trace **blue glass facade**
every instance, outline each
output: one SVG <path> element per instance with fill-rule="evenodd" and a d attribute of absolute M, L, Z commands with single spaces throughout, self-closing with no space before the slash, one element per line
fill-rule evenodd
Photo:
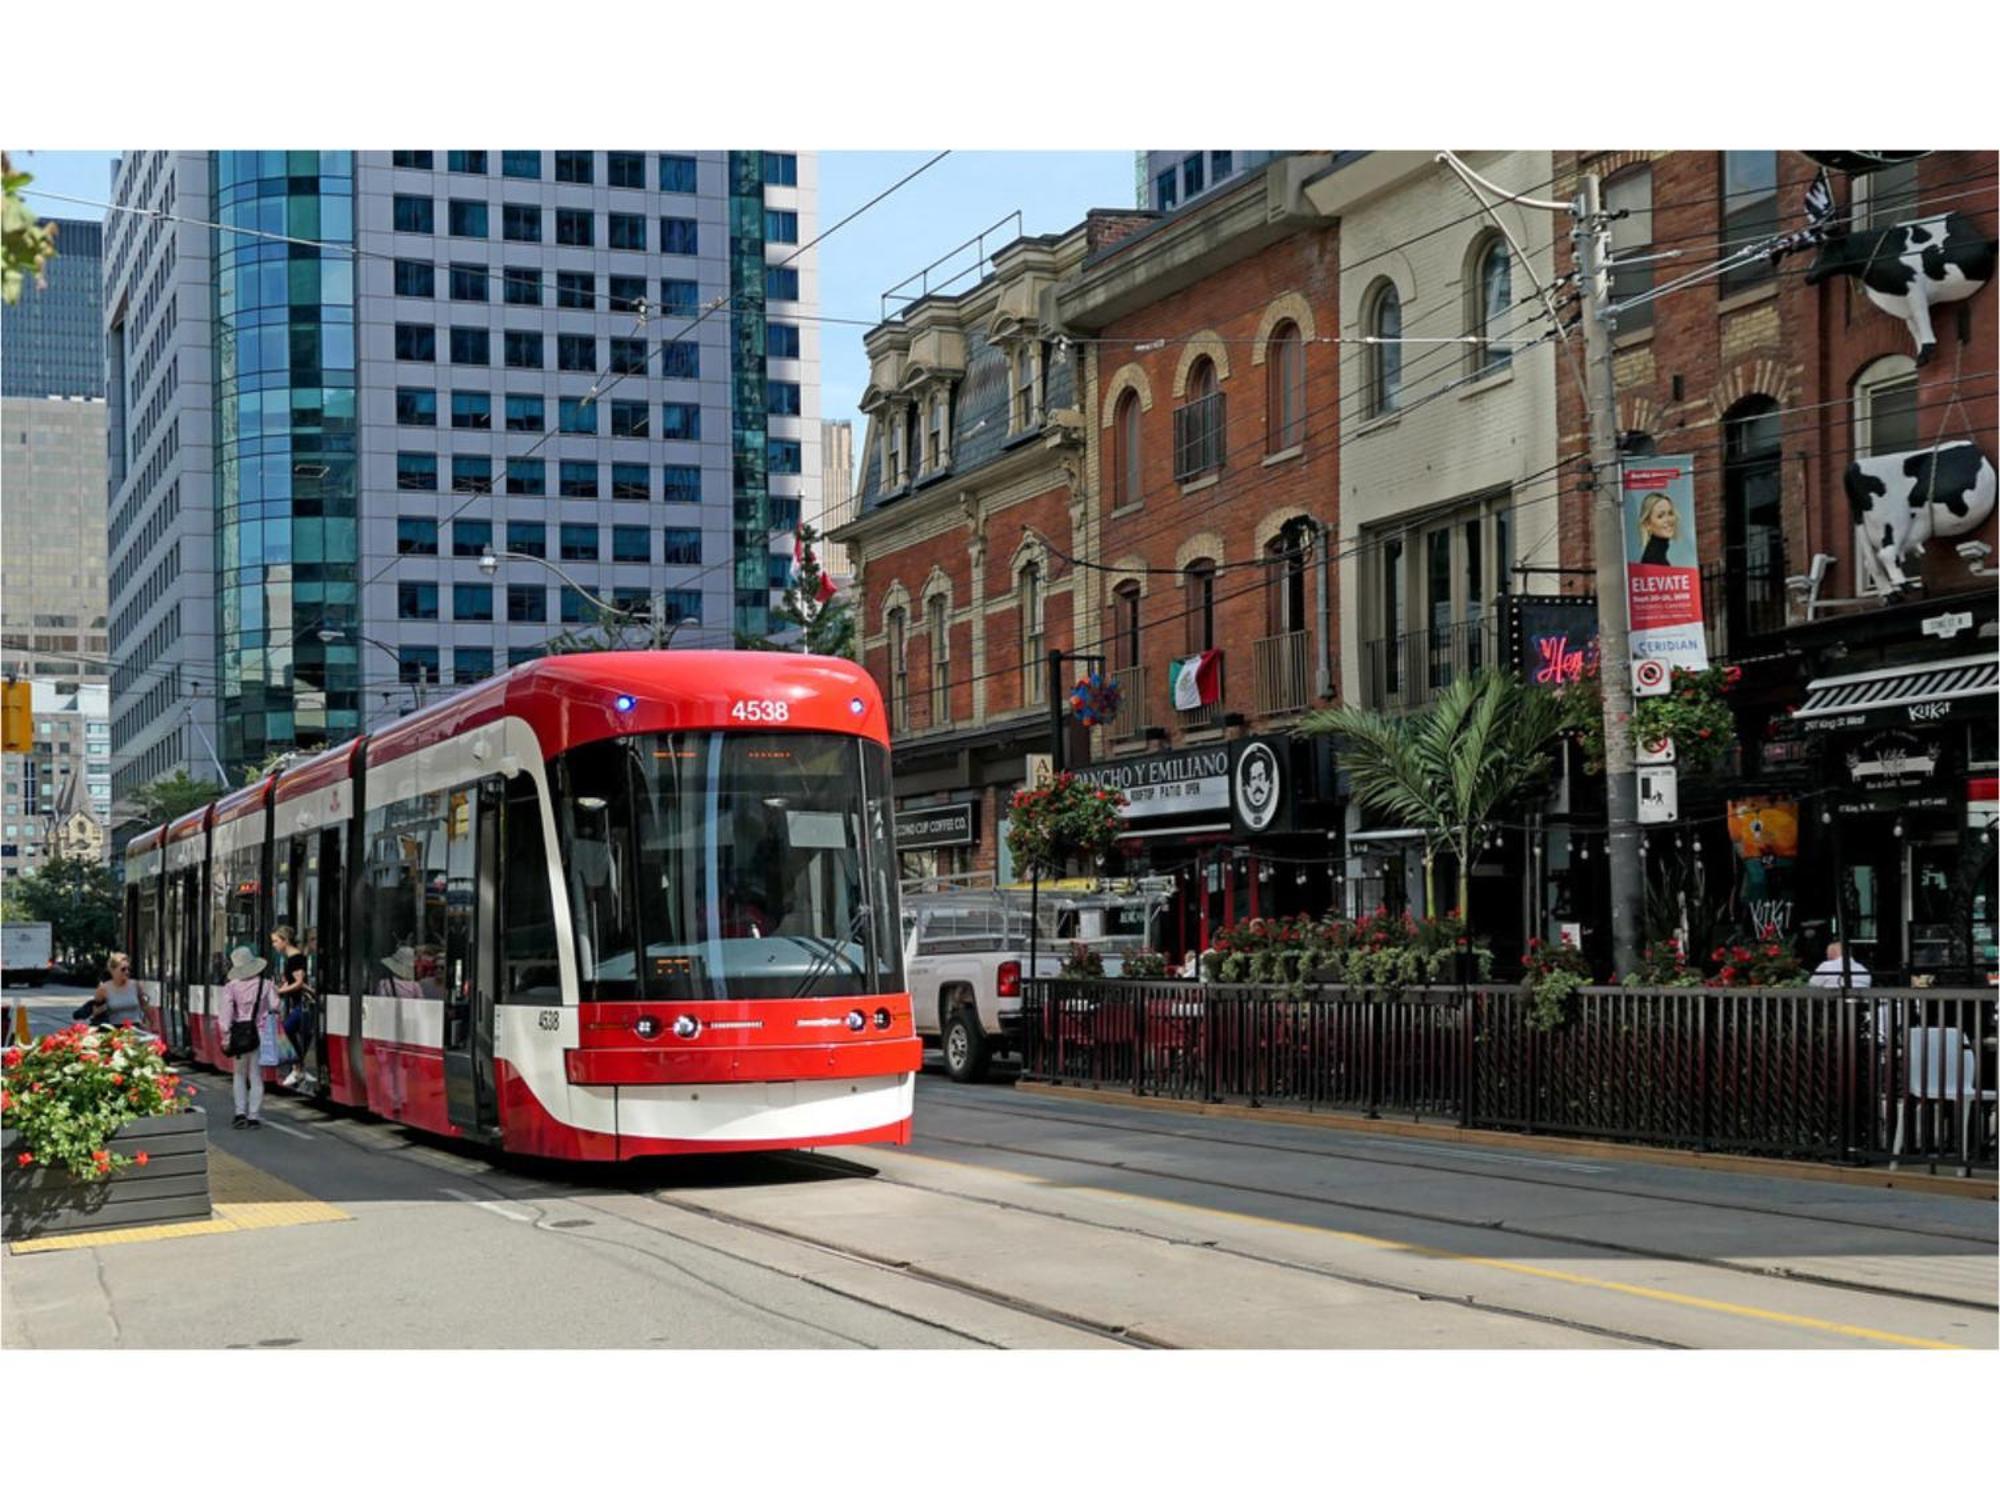
<path fill-rule="evenodd" d="M 767 344 L 765 243 L 764 152 L 732 150 L 729 154 L 731 313 L 733 556 L 733 627 L 737 633 L 763 637 L 770 629 L 769 539 L 770 527 L 768 479 L 765 356 Z"/>
<path fill-rule="evenodd" d="M 310 240 L 352 244 L 354 233 L 351 152 L 237 151 L 211 155 L 216 279 L 216 428 L 217 644 L 222 758 L 232 771 L 262 760 L 274 749 L 330 743 L 359 732 L 361 675 L 357 613 L 357 493 L 354 259 L 311 246 L 231 234 L 235 226 Z M 347 631 L 342 641 L 321 642 L 321 627 Z"/>
<path fill-rule="evenodd" d="M 57 255 L 45 265 L 41 288 L 29 279 L 18 303 L 0 310 L 0 394 L 11 397 L 69 396 L 103 398 L 106 394 L 102 307 L 102 227 L 97 222 L 54 219 Z"/>

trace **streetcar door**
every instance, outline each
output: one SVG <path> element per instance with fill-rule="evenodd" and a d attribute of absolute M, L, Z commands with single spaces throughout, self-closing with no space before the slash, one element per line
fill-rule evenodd
<path fill-rule="evenodd" d="M 192 1051 L 189 988 L 200 976 L 200 934 L 203 918 L 197 869 L 188 869 L 169 875 L 167 889 L 167 922 L 162 947 L 165 972 L 162 993 L 164 1039 L 173 1055 L 185 1055 Z"/>
<path fill-rule="evenodd" d="M 450 1122 L 472 1136 L 491 1132 L 496 1119 L 492 1071 L 495 950 L 499 941 L 496 900 L 499 864 L 498 796 L 491 784 L 455 789 L 448 794 L 446 866 L 446 989 L 443 1044 L 447 1111 Z"/>

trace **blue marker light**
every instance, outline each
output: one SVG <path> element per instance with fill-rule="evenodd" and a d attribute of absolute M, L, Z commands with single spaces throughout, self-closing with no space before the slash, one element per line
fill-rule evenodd
<path fill-rule="evenodd" d="M 857 696 L 850 699 L 850 710 L 853 715 L 858 716 L 862 715 L 866 709 L 862 698 Z"/>
<path fill-rule="evenodd" d="M 619 713 L 630 713 L 636 705 L 636 698 L 628 694 L 619 694 L 614 701 L 614 706 Z"/>

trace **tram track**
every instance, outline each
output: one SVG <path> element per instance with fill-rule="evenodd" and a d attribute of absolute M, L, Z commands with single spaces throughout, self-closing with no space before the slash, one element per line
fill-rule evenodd
<path fill-rule="evenodd" d="M 1750 1264 L 1654 1246 L 1508 1224 L 1504 1219 L 1483 1219 L 1243 1182 L 1031 1147 L 926 1132 L 923 1139 L 938 1144 L 1123 1172 L 1194 1187 L 1209 1188 L 1481 1232 L 1490 1232 L 1565 1246 L 1686 1264 L 1724 1273 L 1821 1286 L 1826 1289 L 1992 1314 L 2000 1304 L 1938 1293 L 1895 1288 L 1783 1266 Z M 1992 1256 L 1995 1244 L 1978 1236 L 1931 1230 L 1607 1185 L 1602 1186 L 1440 1164 L 1257 1142 L 987 1106 L 951 1105 L 971 1112 L 1007 1115 L 1042 1122 L 1055 1121 L 1111 1131 L 1179 1138 L 1204 1144 L 1268 1151 L 1512 1182 L 1551 1190 L 1604 1197 L 1622 1197 L 1735 1214 L 1745 1214 L 1961 1244 Z"/>
<path fill-rule="evenodd" d="M 1245 1249 L 1049 1209 L 1037 1208 L 1004 1199 L 920 1183 L 817 1156 L 813 1162 L 828 1175 L 883 1181 L 898 1188 L 1085 1228 L 1120 1234 L 1178 1248 L 1196 1250 L 1355 1287 L 1405 1296 L 1417 1301 L 1551 1326 L 1643 1347 L 1682 1350 L 1690 1346 L 1647 1335 L 1467 1296 L 1450 1296 L 1416 1286 Z"/>

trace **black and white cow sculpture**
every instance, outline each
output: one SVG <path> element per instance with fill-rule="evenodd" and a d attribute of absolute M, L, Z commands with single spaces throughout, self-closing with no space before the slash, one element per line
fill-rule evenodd
<path fill-rule="evenodd" d="M 1917 346 L 1916 361 L 1920 366 L 1930 360 L 1937 346 L 1930 315 L 1931 306 L 1970 299 L 1993 277 L 1996 254 L 1995 242 L 1981 235 L 1973 221 L 1964 214 L 1952 212 L 1878 230 L 1828 235 L 1805 279 L 1810 286 L 1836 275 L 1858 276 L 1871 303 L 1905 321 Z"/>
<path fill-rule="evenodd" d="M 1996 498 L 1996 471 L 1992 460 L 1970 441 L 1956 441 L 1925 449 L 1864 458 L 1849 464 L 1843 479 L 1856 530 L 1857 581 L 1874 592 L 1898 592 L 1911 585 L 1901 566 L 1903 559 L 1921 554 L 1930 538 L 1963 536 L 1977 530 L 1993 512 Z"/>

